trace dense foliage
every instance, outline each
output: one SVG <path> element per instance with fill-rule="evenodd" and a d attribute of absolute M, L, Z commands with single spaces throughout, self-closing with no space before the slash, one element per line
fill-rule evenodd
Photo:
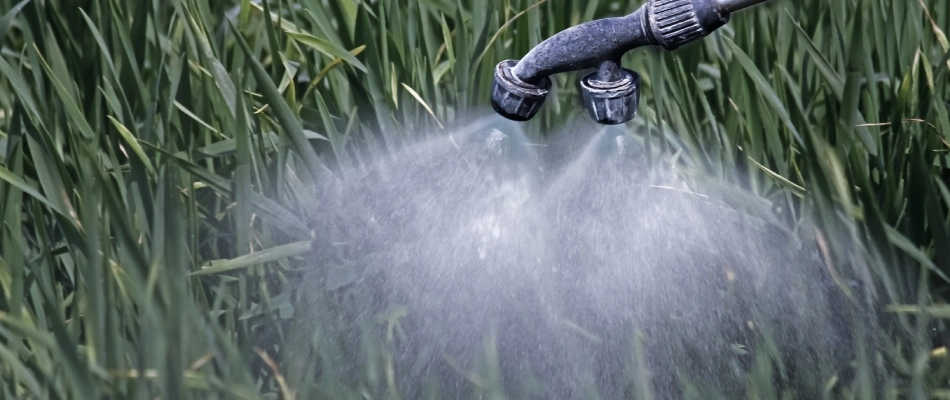
<path fill-rule="evenodd" d="M 305 254 L 326 244 L 311 242 L 308 189 L 328 166 L 365 156 L 365 150 L 393 146 L 429 131 L 437 134 L 471 112 L 485 112 L 493 65 L 520 56 L 548 35 L 583 21 L 631 12 L 639 2 L 527 0 L 301 0 L 297 1 L 115 0 L 0 0 L 0 391 L 3 398 L 259 398 L 268 396 L 348 398 L 393 396 L 384 343 L 369 344 L 380 357 L 366 366 L 366 378 L 351 388 L 325 380 L 284 378 L 296 372 L 287 361 L 293 353 L 310 354 L 305 340 L 288 346 L 295 299 L 294 283 L 307 264 Z M 829 376 L 829 397 L 864 398 L 950 398 L 950 368 L 940 319 L 950 317 L 950 168 L 950 0 L 780 0 L 740 15 L 712 37 L 668 55 L 652 49 L 629 53 L 625 63 L 645 76 L 641 115 L 629 129 L 683 165 L 767 198 L 790 225 L 814 218 L 826 238 L 848 237 L 872 248 L 869 265 L 883 312 L 894 317 L 892 351 L 858 357 L 856 379 L 841 383 Z M 576 105 L 575 75 L 563 74 L 556 79 L 557 93 L 527 129 L 535 137 L 586 115 Z M 766 360 L 750 378 L 751 398 L 778 398 Z M 828 257 L 843 266 L 855 258 L 852 247 L 828 243 Z"/>

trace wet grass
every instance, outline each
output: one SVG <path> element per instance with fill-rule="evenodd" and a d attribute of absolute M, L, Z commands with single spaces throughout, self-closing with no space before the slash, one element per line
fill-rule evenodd
<path fill-rule="evenodd" d="M 363 366 L 347 384 L 330 378 L 332 361 L 354 357 L 327 337 L 301 341 L 290 336 L 297 295 L 293 284 L 309 266 L 306 255 L 323 244 L 311 242 L 310 183 L 330 167 L 435 131 L 487 105 L 492 68 L 500 60 L 519 57 L 542 39 L 574 23 L 633 11 L 638 2 L 522 0 L 329 1 L 77 0 L 0 0 L 0 361 L 0 396 L 7 398 L 290 398 L 396 398 L 387 340 L 362 343 Z M 870 267 L 877 301 L 890 317 L 885 348 L 860 347 L 852 379 L 827 378 L 828 398 L 949 398 L 950 367 L 944 325 L 950 286 L 950 83 L 950 0 L 779 0 L 739 15 L 719 33 L 670 55 L 647 49 L 629 54 L 625 64 L 645 75 L 641 115 L 630 127 L 652 148 L 682 166 L 765 197 L 790 226 L 806 218 L 818 221 L 817 237 L 829 263 L 841 269 Z M 586 115 L 578 107 L 573 75 L 558 76 L 556 94 L 526 129 L 535 138 Z M 750 398 L 785 398 L 796 393 L 777 376 L 778 355 L 759 351 L 748 376 Z M 487 373 L 471 393 L 500 396 L 497 377 Z M 293 354 L 305 354 L 326 363 L 309 374 L 293 365 Z M 868 244 L 874 253 L 857 254 L 837 238 Z M 640 375 L 635 398 L 650 398 L 650 389 Z M 331 314 L 333 293 L 321 293 Z"/>

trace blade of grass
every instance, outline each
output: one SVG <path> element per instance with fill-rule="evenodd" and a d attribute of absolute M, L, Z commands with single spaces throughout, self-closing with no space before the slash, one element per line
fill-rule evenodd
<path fill-rule="evenodd" d="M 140 159 L 140 160 L 145 166 L 149 173 L 154 175 L 156 173 L 155 169 L 150 160 L 131 132 L 122 124 L 117 120 L 111 116 L 107 116 L 109 120 L 120 134 L 127 144 L 131 147 L 133 151 Z"/>
<path fill-rule="evenodd" d="M 311 241 L 307 240 L 270 248 L 228 260 L 208 261 L 201 269 L 190 274 L 194 276 L 210 275 L 231 272 L 242 269 L 304 254 L 311 251 Z"/>
<path fill-rule="evenodd" d="M 733 41 L 727 38 L 723 38 L 725 42 L 730 48 L 733 54 L 747 74 L 753 81 L 759 91 L 766 101 L 779 116 L 782 121 L 798 143 L 804 143 L 802 138 L 792 121 L 787 110 L 768 82 L 744 51 L 737 46 Z"/>
<path fill-rule="evenodd" d="M 421 97 L 417 92 L 410 87 L 404 83 L 401 84 L 413 98 L 422 105 L 429 114 L 442 130 L 444 126 L 435 114 L 432 109 Z"/>
<path fill-rule="evenodd" d="M 317 177 L 323 166 L 303 132 L 303 128 L 300 122 L 281 96 L 276 86 L 256 59 L 251 56 L 253 54 L 239 31 L 229 23 L 231 31 L 244 53 L 252 72 L 262 87 L 265 98 L 274 109 L 278 120 L 289 137 L 296 147 L 296 151 L 301 157 L 308 168 L 312 176 Z"/>
<path fill-rule="evenodd" d="M 367 72 L 366 68 L 351 52 L 337 46 L 326 40 L 302 33 L 298 33 L 287 31 L 287 35 L 299 42 L 324 54 L 332 59 L 338 58 L 341 59 L 355 68 L 363 72 Z"/>

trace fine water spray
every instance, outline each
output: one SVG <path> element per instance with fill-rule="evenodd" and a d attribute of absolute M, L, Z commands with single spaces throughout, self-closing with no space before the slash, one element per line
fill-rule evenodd
<path fill-rule="evenodd" d="M 532 143 L 517 120 L 531 119 L 549 93 L 552 74 L 587 68 L 598 68 L 581 82 L 588 106 L 598 123 L 617 125 L 636 117 L 640 76 L 619 66 L 623 52 L 651 44 L 670 50 L 699 39 L 725 24 L 731 13 L 766 0 L 652 0 L 627 17 L 598 20 L 570 28 L 541 43 L 520 60 L 499 64 L 492 99 L 501 116 L 460 121 L 449 134 L 423 135 L 342 165 L 340 176 L 314 180 L 320 199 L 310 204 L 315 248 L 301 288 L 287 357 L 293 385 L 332 387 L 345 383 L 404 398 L 477 398 L 562 399 L 650 397 L 683 399 L 694 386 L 720 398 L 745 398 L 752 373 L 777 360 L 782 381 L 804 398 L 821 398 L 830 376 L 846 380 L 855 356 L 852 338 L 875 322 L 848 305 L 861 282 L 852 279 L 851 266 L 862 263 L 858 250 L 833 265 L 822 252 L 807 216 L 791 227 L 774 214 L 772 202 L 715 180 L 687 179 L 665 163 L 655 163 L 623 126 L 611 126 L 592 136 L 575 134 L 598 131 L 581 124 L 561 126 L 547 133 L 545 144 Z"/>
<path fill-rule="evenodd" d="M 636 116 L 639 103 L 640 74 L 621 66 L 621 57 L 627 52 L 640 47 L 655 46 L 671 51 L 708 35 L 728 22 L 732 13 L 769 0 L 650 0 L 634 12 L 624 17 L 595 20 L 566 29 L 539 44 L 520 60 L 506 60 L 497 65 L 492 90 L 492 107 L 501 115 L 514 121 L 527 121 L 535 115 L 543 104 L 552 86 L 550 75 L 591 68 L 598 69 L 585 77 L 580 82 L 585 103 L 592 118 L 600 124 L 615 125 L 630 121 Z"/>

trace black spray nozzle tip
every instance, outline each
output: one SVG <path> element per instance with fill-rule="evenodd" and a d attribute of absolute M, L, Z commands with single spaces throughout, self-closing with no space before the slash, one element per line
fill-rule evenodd
<path fill-rule="evenodd" d="M 625 123 L 635 118 L 637 114 L 640 95 L 640 75 L 630 69 L 620 69 L 620 78 L 614 81 L 606 82 L 597 80 L 598 72 L 592 73 L 581 80 L 580 84 L 583 94 L 584 102 L 592 119 L 601 124 L 610 125 L 617 125 Z"/>
<path fill-rule="evenodd" d="M 526 83 L 513 74 L 512 69 L 517 64 L 517 60 L 506 60 L 497 65 L 492 86 L 492 106 L 495 111 L 506 118 L 516 121 L 527 121 L 535 115 L 543 104 L 550 91 L 552 83 L 549 77 L 540 78 L 536 83 Z"/>

